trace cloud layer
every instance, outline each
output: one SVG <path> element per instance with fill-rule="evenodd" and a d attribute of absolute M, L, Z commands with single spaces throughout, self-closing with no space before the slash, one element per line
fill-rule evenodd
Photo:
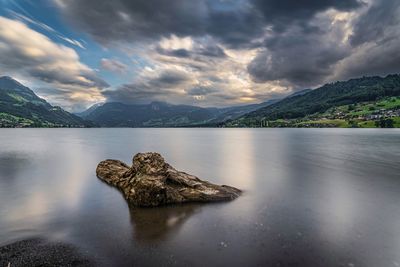
<path fill-rule="evenodd" d="M 31 29 L 24 23 L 2 17 L 0 17 L 0 69 L 1 73 L 13 73 L 13 75 L 18 75 L 36 80 L 44 87 L 43 94 L 53 102 L 72 108 L 77 104 L 97 101 L 103 99 L 100 90 L 108 85 L 103 79 L 99 78 L 93 70 L 86 65 L 80 62 L 79 56 L 74 50 L 65 46 L 54 43 L 47 37 Z"/>
<path fill-rule="evenodd" d="M 159 100 L 175 103 L 194 104 L 206 106 L 252 103 L 286 95 L 296 90 L 318 86 L 327 82 L 365 75 L 381 75 L 400 72 L 400 6 L 397 0 L 179 0 L 122 0 L 108 1 L 86 0 L 56 0 L 55 6 L 68 24 L 78 31 L 88 35 L 107 52 L 107 56 L 100 54 L 97 59 L 102 74 L 112 75 L 113 87 L 106 89 L 107 84 L 95 71 L 84 64 L 74 50 L 55 43 L 46 37 L 30 29 L 23 23 L 3 18 L 0 28 L 0 51 L 2 55 L 9 54 L 16 56 L 0 58 L 0 66 L 12 68 L 53 86 L 66 99 L 79 95 L 81 99 L 91 96 L 95 99 L 105 98 L 109 101 L 140 103 Z M 90 47 L 85 48 L 79 53 L 90 53 Z"/>
<path fill-rule="evenodd" d="M 100 63 L 102 68 L 106 70 L 111 72 L 118 73 L 122 74 L 127 72 L 128 70 L 128 66 L 125 64 L 117 60 L 113 59 L 102 58 Z"/>
<path fill-rule="evenodd" d="M 64 1 L 60 8 L 62 12 L 72 23 L 90 34 L 103 45 L 111 47 L 117 43 L 146 43 L 148 47 L 145 52 L 146 61 L 156 75 L 147 75 L 144 69 L 133 82 L 127 83 L 113 91 L 108 91 L 104 94 L 111 100 L 120 101 L 133 101 L 158 98 L 163 98 L 188 102 L 203 101 L 209 103 L 238 103 L 246 99 L 250 101 L 262 100 L 273 95 L 285 94 L 295 89 L 316 86 L 333 79 L 339 79 L 368 74 L 383 74 L 399 71 L 399 53 L 395 53 L 399 36 L 399 6 L 396 0 L 359 1 L 355 0 L 309 0 L 299 1 L 283 0 L 191 1 L 181 0 L 165 1 L 161 0 L 141 1 L 122 0 L 102 2 L 88 0 L 80 1 Z M 182 73 L 170 72 L 173 68 L 181 69 Z"/>

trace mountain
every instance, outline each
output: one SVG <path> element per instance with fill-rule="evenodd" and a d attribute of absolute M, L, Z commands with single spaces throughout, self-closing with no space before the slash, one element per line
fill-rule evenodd
<path fill-rule="evenodd" d="M 175 126 L 199 123 L 206 121 L 214 116 L 216 110 L 184 105 L 173 105 L 162 102 L 153 102 L 149 104 L 132 105 L 116 102 L 108 102 L 93 108 L 91 112 L 84 112 L 85 115 L 81 118 L 92 121 L 104 127 L 144 127 L 167 126 Z"/>
<path fill-rule="evenodd" d="M 153 102 L 149 104 L 126 104 L 118 102 L 110 102 L 102 104 L 97 104 L 91 107 L 87 110 L 81 113 L 77 114 L 83 118 L 104 127 L 167 127 L 190 126 L 202 126 L 215 125 L 223 122 L 229 119 L 235 119 L 247 113 L 271 104 L 278 100 L 271 100 L 263 103 L 223 108 L 205 108 L 187 105 L 174 105 L 163 102 Z"/>
<path fill-rule="evenodd" d="M 287 98 L 293 97 L 296 96 L 303 95 L 313 90 L 311 89 L 305 89 L 298 91 L 286 97 Z"/>
<path fill-rule="evenodd" d="M 43 99 L 39 97 L 30 89 L 8 76 L 2 76 L 0 79 L 0 127 L 82 127 L 91 125 L 79 117 L 69 113 L 59 107 L 51 105 Z"/>
<path fill-rule="evenodd" d="M 74 114 L 82 118 L 87 116 L 91 113 L 96 109 L 104 104 L 104 102 L 100 103 L 98 103 L 91 106 L 87 109 L 82 112 L 76 113 Z"/>
<path fill-rule="evenodd" d="M 0 79 L 0 92 L 1 96 L 0 100 L 3 103 L 7 102 L 12 103 L 30 103 L 35 105 L 42 106 L 48 108 L 52 106 L 43 99 L 38 97 L 34 92 L 27 87 L 24 86 L 17 81 L 8 76 L 2 76 Z"/>
<path fill-rule="evenodd" d="M 219 114 L 216 118 L 211 120 L 210 123 L 215 123 L 217 124 L 222 123 L 228 120 L 232 120 L 240 117 L 246 114 L 261 108 L 266 107 L 280 101 L 280 99 L 273 99 L 260 103 L 240 106 L 236 106 L 224 108 L 219 109 Z"/>
<path fill-rule="evenodd" d="M 308 91 L 303 94 L 297 95 L 287 98 L 268 106 L 258 109 L 243 116 L 237 120 L 269 120 L 288 119 L 301 118 L 319 112 L 324 112 L 333 107 L 353 104 L 370 101 L 375 101 L 381 98 L 400 95 L 400 75 L 396 74 L 383 77 L 374 76 L 372 77 L 365 77 L 327 84 L 314 90 Z"/>

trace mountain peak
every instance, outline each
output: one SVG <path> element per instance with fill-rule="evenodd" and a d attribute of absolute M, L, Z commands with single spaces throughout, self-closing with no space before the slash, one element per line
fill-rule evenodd
<path fill-rule="evenodd" d="M 9 76 L 1 76 L 0 79 L 0 88 L 6 87 L 12 87 L 10 86 L 19 87 L 26 87 L 21 84 L 21 83 Z M 10 88 L 6 88 L 8 89 Z"/>
<path fill-rule="evenodd" d="M 0 80 L 5 81 L 12 82 L 21 86 L 23 86 L 22 84 L 12 77 L 10 76 L 4 75 L 6 76 L 0 76 Z"/>
<path fill-rule="evenodd" d="M 0 76 L 0 79 L 8 80 L 17 81 L 15 79 L 10 76 L 6 75 L 2 76 Z"/>
<path fill-rule="evenodd" d="M 0 77 L 0 90 L 5 93 L 12 97 L 21 101 L 30 102 L 32 102 L 36 104 L 44 105 L 48 107 L 50 106 L 45 100 L 39 97 L 29 88 L 25 86 L 16 80 L 9 76 L 4 76 Z"/>

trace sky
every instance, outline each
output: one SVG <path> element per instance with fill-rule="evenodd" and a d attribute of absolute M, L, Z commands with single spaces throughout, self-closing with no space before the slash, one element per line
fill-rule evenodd
<path fill-rule="evenodd" d="M 94 104 L 102 102 L 121 102 L 131 104 L 140 104 L 159 101 L 208 107 L 213 106 L 220 107 L 263 102 L 269 99 L 280 98 L 303 89 L 314 88 L 329 82 L 364 76 L 400 73 L 400 0 L 167 0 L 115 0 L 111 1 L 87 0 L 0 0 L 0 75 L 11 76 L 29 87 L 52 104 L 73 112 L 79 112 Z"/>

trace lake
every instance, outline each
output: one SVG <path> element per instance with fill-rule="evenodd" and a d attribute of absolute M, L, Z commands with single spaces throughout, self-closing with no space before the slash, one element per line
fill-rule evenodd
<path fill-rule="evenodd" d="M 0 245 L 31 237 L 40 237 L 73 244 L 90 256 L 101 266 L 164 265 L 192 266 L 400 266 L 400 131 L 394 129 L 85 129 L 0 129 Z M 178 169 L 218 184 L 227 184 L 242 189 L 245 193 L 235 201 L 215 204 L 192 204 L 145 209 L 130 209 L 121 194 L 115 189 L 100 181 L 95 174 L 96 164 L 107 158 L 123 160 L 130 165 L 134 153 L 153 151 L 161 153 L 169 164 Z"/>

